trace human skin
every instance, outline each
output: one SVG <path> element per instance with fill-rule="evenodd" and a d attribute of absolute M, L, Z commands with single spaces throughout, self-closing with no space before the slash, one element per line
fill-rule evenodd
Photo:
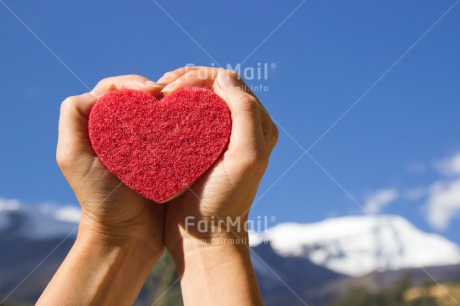
<path fill-rule="evenodd" d="M 64 175 L 73 189 L 82 208 L 82 214 L 76 242 L 56 274 L 38 301 L 38 305 L 131 305 L 135 300 L 149 272 L 162 253 L 165 245 L 173 257 L 181 279 L 181 286 L 185 305 L 215 305 L 217 300 L 222 305 L 262 305 L 262 300 L 250 259 L 247 233 L 244 229 L 234 228 L 220 232 L 201 232 L 195 227 L 185 227 L 185 217 L 192 217 L 194 222 L 213 220 L 239 219 L 242 223 L 246 220 L 259 183 L 268 164 L 268 158 L 277 141 L 278 132 L 266 111 L 254 95 L 244 90 L 244 84 L 236 73 L 214 68 L 195 67 L 178 69 L 168 74 L 156 83 L 140 76 L 132 75 L 103 79 L 92 92 L 66 99 L 61 106 L 57 160 Z M 91 148 L 87 131 L 88 116 L 91 108 L 100 96 L 110 90 L 128 88 L 143 90 L 159 97 L 167 95 L 173 91 L 188 86 L 203 86 L 212 90 L 222 97 L 230 109 L 232 121 L 232 132 L 228 148 L 211 169 L 180 196 L 165 204 L 156 204 L 137 194 L 124 185 L 104 167 Z M 238 238 L 240 243 L 231 243 Z"/>
<path fill-rule="evenodd" d="M 211 169 L 180 197 L 168 203 L 165 218 L 165 244 L 175 261 L 178 272 L 181 276 L 181 287 L 185 305 L 215 305 L 216 300 L 221 305 L 263 305 L 260 292 L 250 258 L 250 249 L 248 245 L 248 232 L 243 228 L 228 225 L 228 216 L 233 222 L 239 219 L 241 225 L 247 220 L 249 211 L 261 179 L 268 164 L 269 157 L 277 142 L 278 131 L 267 112 L 253 93 L 249 91 L 240 77 L 234 71 L 203 67 L 187 67 L 168 73 L 157 82 L 165 87 L 162 91 L 165 96 L 178 89 L 193 86 L 201 86 L 212 90 L 226 101 L 231 113 L 232 123 L 232 131 L 228 148 Z M 221 221 L 225 224 L 222 231 L 206 232 L 199 231 L 197 224 L 201 221 L 206 222 Z M 195 225 L 190 227 L 190 218 Z"/>
<path fill-rule="evenodd" d="M 59 135 L 56 156 L 58 165 L 74 192 L 81 206 L 82 212 L 76 242 L 38 301 L 37 305 L 132 305 L 152 267 L 164 251 L 163 228 L 165 206 L 148 200 L 127 187 L 108 171 L 92 150 L 88 136 L 88 118 L 91 108 L 100 96 L 110 90 L 125 88 L 142 90 L 159 96 L 161 88 L 153 82 L 140 76 L 130 75 L 104 79 L 91 92 L 65 99 L 61 105 L 59 125 Z"/>

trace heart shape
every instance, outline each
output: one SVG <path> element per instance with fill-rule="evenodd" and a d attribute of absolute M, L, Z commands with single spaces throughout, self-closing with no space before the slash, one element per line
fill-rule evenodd
<path fill-rule="evenodd" d="M 212 91 L 201 88 L 189 88 L 176 91 L 160 100 L 148 93 L 138 90 L 126 89 L 111 91 L 99 99 L 90 112 L 88 127 L 90 142 L 96 154 L 109 171 L 116 175 L 122 182 L 135 191 L 156 202 L 165 202 L 175 197 L 207 171 L 228 146 L 231 130 L 231 122 L 230 113 L 225 101 Z"/>

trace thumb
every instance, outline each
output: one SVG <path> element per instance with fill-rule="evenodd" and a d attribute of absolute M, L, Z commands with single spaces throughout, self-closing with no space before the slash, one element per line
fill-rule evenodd
<path fill-rule="evenodd" d="M 61 168 L 69 168 L 75 164 L 81 164 L 89 156 L 94 156 L 88 136 L 87 122 L 91 108 L 97 100 L 97 97 L 89 93 L 81 95 L 67 98 L 61 105 L 61 111 L 60 111 L 58 140 L 56 156 L 58 163 Z"/>
<path fill-rule="evenodd" d="M 232 124 L 232 129 L 230 141 L 228 149 L 240 153 L 245 152 L 246 157 L 255 158 L 266 155 L 266 151 L 262 125 L 261 121 L 259 103 L 255 97 L 244 90 L 247 86 L 236 72 L 228 70 L 221 70 L 217 76 L 216 81 L 213 86 L 214 91 L 226 102 L 231 112 Z"/>

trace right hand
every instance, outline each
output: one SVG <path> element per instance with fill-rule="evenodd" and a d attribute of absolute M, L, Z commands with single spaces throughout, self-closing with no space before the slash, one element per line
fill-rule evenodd
<path fill-rule="evenodd" d="M 205 87 L 212 90 L 222 98 L 227 104 L 231 113 L 232 129 L 228 148 L 207 173 L 197 181 L 181 196 L 166 204 L 165 229 L 165 243 L 167 248 L 176 259 L 182 257 L 187 240 L 207 239 L 210 245 L 214 238 L 225 239 L 247 238 L 247 234 L 244 228 L 232 228 L 230 234 L 226 228 L 220 233 L 212 232 L 201 233 L 196 226 L 198 222 L 218 222 L 222 220 L 226 223 L 228 218 L 234 221 L 239 219 L 242 227 L 246 221 L 254 198 L 260 182 L 268 164 L 269 157 L 276 144 L 278 136 L 278 131 L 267 112 L 254 94 L 248 88 L 237 73 L 227 70 L 204 67 L 185 67 L 168 73 L 156 83 L 166 86 L 162 91 L 165 96 L 181 88 L 193 86 Z M 191 221 L 196 225 L 186 227 L 186 222 L 189 226 Z"/>

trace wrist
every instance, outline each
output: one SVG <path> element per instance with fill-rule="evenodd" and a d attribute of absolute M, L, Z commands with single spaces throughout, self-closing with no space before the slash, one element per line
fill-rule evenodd
<path fill-rule="evenodd" d="M 237 256 L 233 258 L 249 258 L 249 252 L 250 254 L 248 233 L 246 231 L 238 232 L 234 230 L 227 232 L 205 233 L 188 232 L 181 228 L 180 229 L 179 239 L 176 240 L 174 246 L 168 246 L 168 249 L 174 260 L 179 274 L 183 273 L 185 262 L 189 261 L 193 261 L 196 259 L 210 256 L 212 260 L 208 262 L 210 267 L 212 266 L 216 267 L 216 263 L 212 264 L 214 258 L 226 258 L 226 255 L 232 254 Z"/>
<path fill-rule="evenodd" d="M 79 229 L 74 247 L 81 251 L 90 250 L 95 253 L 98 252 L 101 256 L 115 252 L 123 253 L 132 262 L 141 262 L 145 265 L 154 264 L 161 256 L 164 250 L 164 247 L 152 247 L 145 244 L 140 240 L 136 239 L 129 239 L 125 237 L 117 237 L 90 230 Z"/>
<path fill-rule="evenodd" d="M 173 220 L 175 224 L 166 229 L 165 243 L 168 250 L 174 260 L 179 271 L 185 256 L 197 250 L 204 251 L 209 248 L 218 249 L 239 249 L 243 252 L 249 250 L 249 242 L 247 230 L 247 216 L 221 217 L 214 215 L 209 216 L 185 215 L 185 214 Z M 171 220 L 166 219 L 164 223 L 169 224 Z"/>
<path fill-rule="evenodd" d="M 80 223 L 75 245 L 84 248 L 88 246 L 93 247 L 97 246 L 99 250 L 119 250 L 124 252 L 129 256 L 135 257 L 133 259 L 147 263 L 154 262 L 160 258 L 164 250 L 164 245 L 162 241 L 162 237 L 152 237 L 152 239 L 146 240 L 143 239 L 141 234 L 136 231 L 130 231 L 120 232 L 112 230 L 108 230 L 103 226 L 92 224 L 89 226 L 87 221 L 82 219 Z"/>
<path fill-rule="evenodd" d="M 65 304 L 92 305 L 132 305 L 140 291 L 150 271 L 158 258 L 154 256 L 147 256 L 143 249 L 134 243 L 119 243 L 88 231 L 79 231 L 74 245 L 38 302 L 37 305 L 61 305 Z"/>
<path fill-rule="evenodd" d="M 183 253 L 176 253 L 173 257 L 175 261 L 177 270 L 180 276 L 183 299 L 185 304 L 201 305 L 213 305 L 212 301 L 225 301 L 230 305 L 263 305 L 255 274 L 250 257 L 250 249 L 247 243 L 247 233 L 246 239 L 239 234 L 237 239 L 234 234 L 214 236 L 209 240 L 197 242 L 196 238 L 188 238 L 189 242 L 183 242 Z M 206 286 L 198 286 L 195 284 L 206 284 Z"/>
<path fill-rule="evenodd" d="M 241 232 L 232 231 L 230 232 L 220 233 L 216 233 L 200 235 L 195 235 L 188 233 L 182 235 L 182 244 L 185 250 L 191 251 L 196 249 L 200 250 L 210 248 L 238 248 L 247 249 L 249 246 L 249 240 L 247 231 Z"/>

